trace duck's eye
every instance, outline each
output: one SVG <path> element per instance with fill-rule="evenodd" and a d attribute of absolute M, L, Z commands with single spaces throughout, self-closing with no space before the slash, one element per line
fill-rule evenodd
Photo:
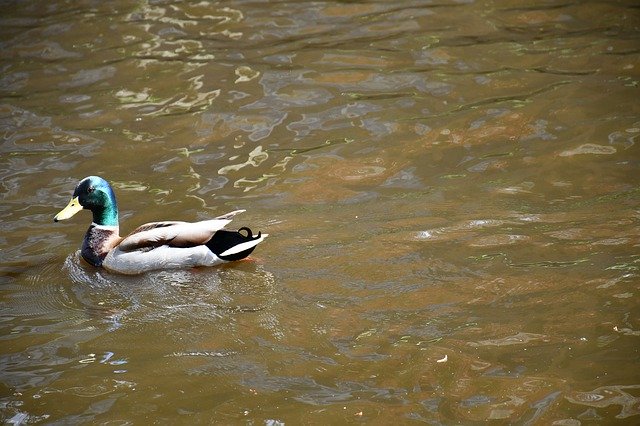
<path fill-rule="evenodd" d="M 93 187 L 88 187 L 87 189 L 87 193 L 89 194 L 94 192 L 95 188 Z"/>

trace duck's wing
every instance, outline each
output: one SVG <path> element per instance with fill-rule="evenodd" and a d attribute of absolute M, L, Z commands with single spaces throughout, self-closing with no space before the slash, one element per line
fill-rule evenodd
<path fill-rule="evenodd" d="M 238 214 L 246 212 L 246 210 L 242 209 L 238 210 L 236 210 L 217 217 L 214 219 L 219 219 L 230 220 Z"/>
<path fill-rule="evenodd" d="M 151 249 L 163 245 L 167 245 L 173 247 L 191 247 L 204 244 L 210 240 L 213 234 L 232 221 L 228 219 L 219 219 L 214 219 L 191 223 L 189 222 L 181 222 L 171 221 L 147 223 L 137 228 L 130 234 L 123 239 L 118 246 L 120 250 L 125 252 L 143 249 Z"/>

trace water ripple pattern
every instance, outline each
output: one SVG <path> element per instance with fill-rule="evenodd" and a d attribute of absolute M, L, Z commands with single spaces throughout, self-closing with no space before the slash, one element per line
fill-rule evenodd
<path fill-rule="evenodd" d="M 298 1 L 63 1 L 3 3 L 0 23 L 0 421 L 7 424 L 339 424 L 366 423 L 578 425 L 640 422 L 638 365 L 640 256 L 640 49 L 640 11 L 636 1 L 565 2 L 498 0 Z M 238 209 L 248 210 L 233 223 L 271 234 L 249 260 L 214 269 L 163 271 L 123 278 L 85 264 L 78 252 L 90 216 L 86 211 L 60 224 L 51 219 L 68 201 L 76 181 L 88 175 L 104 175 L 117 193 L 123 235 L 143 223 L 160 220 L 200 220 Z"/>

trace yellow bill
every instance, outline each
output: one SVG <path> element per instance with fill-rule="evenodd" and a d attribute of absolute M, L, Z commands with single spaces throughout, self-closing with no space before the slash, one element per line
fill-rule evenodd
<path fill-rule="evenodd" d="M 57 214 L 54 218 L 55 222 L 68 219 L 75 215 L 78 212 L 83 209 L 79 202 L 78 197 L 75 197 L 70 201 L 66 207 Z"/>

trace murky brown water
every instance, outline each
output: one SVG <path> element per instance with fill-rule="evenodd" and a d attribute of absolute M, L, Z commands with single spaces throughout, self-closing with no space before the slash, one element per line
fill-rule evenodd
<path fill-rule="evenodd" d="M 9 424 L 285 424 L 398 423 L 463 424 L 493 420 L 499 423 L 571 425 L 640 422 L 640 88 L 640 10 L 634 1 L 564 3 L 541 1 L 525 7 L 519 1 L 235 2 L 3 2 L 0 23 L 1 280 L 0 419 Z M 78 178 L 97 173 L 113 182 L 119 199 L 123 232 L 155 219 L 199 220 L 241 207 L 249 210 L 238 222 L 272 234 L 249 261 L 222 268 L 150 273 L 136 278 L 112 275 L 81 264 L 77 251 L 90 217 L 82 213 L 69 222 L 53 224 L 53 215 L 66 204 Z"/>

